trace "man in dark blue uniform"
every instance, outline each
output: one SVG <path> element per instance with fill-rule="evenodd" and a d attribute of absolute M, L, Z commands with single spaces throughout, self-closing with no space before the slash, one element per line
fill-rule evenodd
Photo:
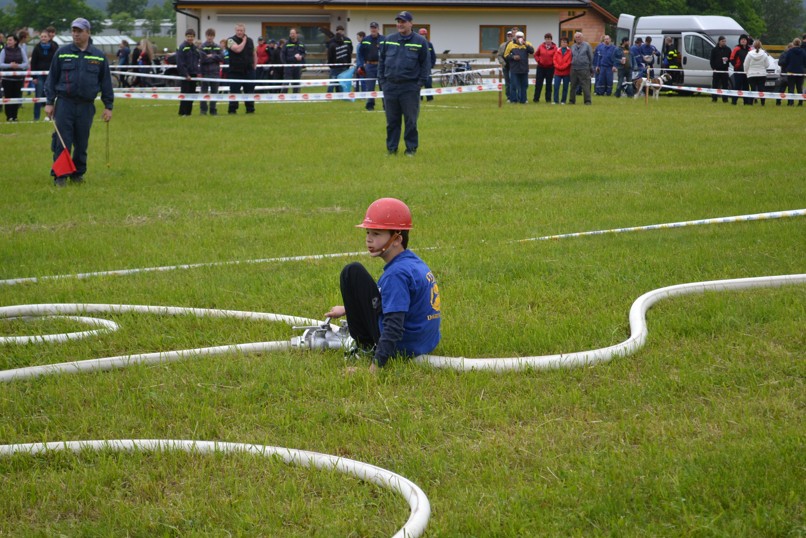
<path fill-rule="evenodd" d="M 72 158 L 77 170 L 69 177 L 73 183 L 81 183 L 87 168 L 87 151 L 90 131 L 95 112 L 94 101 L 100 91 L 104 108 L 102 117 L 105 122 L 111 121 L 114 97 L 109 65 L 104 53 L 90 43 L 90 24 L 85 18 L 76 18 L 71 25 L 73 43 L 59 48 L 52 62 L 45 89 L 46 101 L 45 112 L 47 116 L 55 121 L 67 150 L 72 150 Z M 51 144 L 55 162 L 64 149 L 56 133 L 54 133 Z M 53 177 L 56 186 L 65 186 L 68 176 Z"/>
<path fill-rule="evenodd" d="M 366 92 L 371 92 L 375 90 L 376 81 L 378 74 L 379 50 L 384 41 L 384 36 L 379 33 L 379 24 L 376 22 L 370 22 L 370 35 L 366 36 L 360 44 L 358 48 L 356 60 L 356 72 L 362 72 L 365 78 L 362 89 Z M 375 109 L 375 98 L 369 98 L 366 104 L 366 110 L 371 111 Z"/>
<path fill-rule="evenodd" d="M 291 28 L 289 34 L 289 39 L 284 46 L 281 53 L 282 62 L 287 65 L 284 69 L 284 79 L 290 81 L 295 81 L 292 85 L 292 93 L 299 93 L 301 84 L 300 82 L 302 75 L 302 66 L 305 62 L 306 54 L 306 48 L 299 38 L 296 28 Z M 283 87 L 283 93 L 288 93 L 288 86 Z"/>
<path fill-rule="evenodd" d="M 387 121 L 387 136 L 386 140 L 387 150 L 390 155 L 396 155 L 400 141 L 402 118 L 405 118 L 404 138 L 407 156 L 415 156 L 418 146 L 417 122 L 420 106 L 420 88 L 424 87 L 430 74 L 430 61 L 427 41 L 420 35 L 412 31 L 413 15 L 407 11 L 402 11 L 396 18 L 398 32 L 387 37 L 381 47 L 379 58 L 378 78 L 383 91 Z"/>

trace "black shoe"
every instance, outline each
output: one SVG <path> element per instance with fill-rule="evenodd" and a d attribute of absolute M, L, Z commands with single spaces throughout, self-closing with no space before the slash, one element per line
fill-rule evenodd
<path fill-rule="evenodd" d="M 54 186 L 59 187 L 65 187 L 67 183 L 67 176 L 62 176 L 54 178 Z"/>
<path fill-rule="evenodd" d="M 396 156 L 397 154 L 397 150 L 388 150 L 387 152 L 387 156 Z"/>
<path fill-rule="evenodd" d="M 70 179 L 71 183 L 76 184 L 82 184 L 84 181 L 84 176 L 82 175 L 77 175 L 79 174 L 70 176 Z"/>

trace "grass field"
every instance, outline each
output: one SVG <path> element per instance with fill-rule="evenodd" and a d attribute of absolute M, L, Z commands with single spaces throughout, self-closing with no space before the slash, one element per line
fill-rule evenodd
<path fill-rule="evenodd" d="M 360 103 L 258 105 L 256 115 L 178 118 L 176 104 L 118 100 L 109 130 L 110 156 L 106 165 L 106 125 L 94 124 L 85 186 L 55 189 L 50 179 L 49 123 L 1 124 L 0 279 L 199 263 L 362 251 L 363 233 L 355 228 L 369 202 L 384 195 L 405 199 L 415 215 L 410 247 L 426 260 L 438 278 L 442 297 L 443 339 L 436 353 L 471 357 L 540 355 L 608 346 L 628 337 L 627 313 L 634 299 L 648 290 L 683 282 L 806 272 L 806 221 L 804 217 L 523 243 L 519 239 L 553 234 L 805 208 L 804 108 L 723 106 L 704 98 L 662 98 L 656 102 L 594 98 L 594 106 L 498 105 L 495 94 L 443 97 L 422 107 L 417 157 L 386 157 L 384 113 L 366 113 Z M 343 456 L 389 469 L 419 484 L 432 504 L 427 536 L 806 536 L 805 396 L 806 286 L 672 298 L 650 310 L 648 345 L 631 357 L 584 369 L 503 373 L 445 371 L 397 360 L 375 377 L 364 369 L 349 376 L 342 353 L 285 352 L 217 357 L 98 373 L 44 377 L 0 385 L 0 444 L 89 439 L 196 439 L 274 445 Z M 187 536 L 389 536 L 404 524 L 410 510 L 400 496 L 341 474 L 297 468 L 245 455 L 89 452 L 0 458 L 0 536 L 78 535 Z M 0 286 L 0 305 L 47 303 L 114 303 L 250 310 L 318 318 L 339 301 L 338 272 L 346 261 L 362 260 L 377 278 L 382 264 L 363 255 L 327 259 L 234 265 Z M 296 334 L 286 325 L 219 319 L 124 314 L 104 316 L 121 324 L 119 332 L 68 343 L 0 347 L 0 370 L 38 364 L 226 344 L 287 339 Z M 63 332 L 84 327 L 68 319 L 0 320 L 1 335 Z"/>

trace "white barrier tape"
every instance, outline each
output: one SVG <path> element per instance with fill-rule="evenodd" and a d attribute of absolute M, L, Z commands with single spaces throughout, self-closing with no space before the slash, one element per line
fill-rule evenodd
<path fill-rule="evenodd" d="M 760 92 L 756 91 L 734 90 L 706 88 L 664 84 L 662 88 L 681 91 L 695 92 L 720 96 L 751 98 L 775 99 L 798 100 L 806 100 L 806 93 L 802 94 L 790 93 L 768 92 L 764 91 Z M 655 84 L 653 87 L 657 87 Z"/>
<path fill-rule="evenodd" d="M 139 450 L 151 452 L 159 452 L 179 450 L 194 454 L 242 453 L 271 458 L 279 458 L 286 464 L 339 472 L 379 486 L 400 495 L 410 505 L 410 515 L 404 526 L 395 533 L 393 538 L 416 538 L 423 534 L 430 518 L 431 510 L 429 500 L 421 488 L 407 478 L 377 466 L 344 457 L 302 450 L 274 446 L 212 441 L 156 439 L 119 439 L 117 440 L 97 440 L 65 441 L 42 443 L 0 445 L 0 456 L 10 456 L 16 454 L 27 454 L 33 456 L 50 452 L 69 451 L 79 453 L 85 450 L 103 451 L 107 450 L 133 452 Z"/>
<path fill-rule="evenodd" d="M 318 260 L 342 257 L 366 255 L 367 251 L 355 252 L 292 256 L 246 260 L 234 260 L 218 262 L 210 262 L 141 268 L 91 272 L 74 274 L 52 275 L 37 277 L 24 277 L 0 280 L 0 285 L 13 285 L 25 283 L 35 283 L 48 280 L 71 279 L 84 279 L 99 276 L 122 276 L 147 272 L 160 272 L 187 269 L 245 264 L 282 263 L 289 262 Z M 703 219 L 691 221 L 684 221 L 687 226 L 702 225 L 720 223 L 730 223 L 781 218 L 788 218 L 806 215 L 806 209 L 799 209 L 755 214 L 751 215 Z M 600 235 L 608 233 L 616 233 L 609 230 L 599 230 L 586 232 L 572 233 L 518 240 L 510 242 L 520 242 L 577 237 L 585 235 Z M 682 226 L 672 226 L 679 223 L 661 224 L 627 228 L 619 228 L 620 232 L 661 229 Z M 419 250 L 431 250 L 436 247 L 424 247 Z"/>
<path fill-rule="evenodd" d="M 571 233 L 538 237 L 517 240 L 513 242 L 525 242 L 551 240 L 597 235 L 621 233 L 685 227 L 692 226 L 765 220 L 806 216 L 806 209 L 760 213 L 736 216 L 694 220 L 641 226 L 609 229 L 584 232 Z"/>
<path fill-rule="evenodd" d="M 383 99 L 383 91 L 375 91 L 373 92 L 347 92 L 325 93 L 251 94 L 194 94 L 142 93 L 135 92 L 129 93 L 116 93 L 115 98 L 177 101 L 234 102 L 266 102 L 270 103 L 289 102 L 320 102 L 374 98 Z M 424 96 L 455 95 L 467 93 L 492 92 L 501 91 L 501 84 L 496 83 L 478 85 L 425 89 L 421 89 L 420 94 Z M 0 100 L 1 104 L 29 103 L 44 102 L 45 98 L 17 98 Z"/>

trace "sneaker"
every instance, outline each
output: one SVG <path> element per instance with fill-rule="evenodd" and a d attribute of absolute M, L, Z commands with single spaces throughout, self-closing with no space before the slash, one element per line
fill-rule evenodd
<path fill-rule="evenodd" d="M 396 156 L 397 154 L 397 150 L 387 150 L 387 156 Z"/>
<path fill-rule="evenodd" d="M 54 186 L 59 187 L 65 187 L 67 183 L 67 176 L 60 176 L 62 177 L 58 177 L 54 178 Z"/>
<path fill-rule="evenodd" d="M 416 154 L 416 150 L 406 150 L 405 152 L 405 156 L 408 157 L 414 157 Z"/>
<path fill-rule="evenodd" d="M 70 176 L 70 179 L 71 183 L 76 184 L 81 184 L 84 182 L 84 178 L 83 174 L 79 175 L 78 174 L 76 175 Z"/>

